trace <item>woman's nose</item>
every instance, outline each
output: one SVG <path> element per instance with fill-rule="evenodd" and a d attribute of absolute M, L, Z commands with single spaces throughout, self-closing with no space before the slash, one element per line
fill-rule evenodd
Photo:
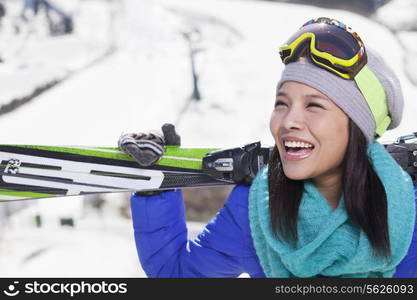
<path fill-rule="evenodd" d="M 293 129 L 303 129 L 305 122 L 303 113 L 300 109 L 294 108 L 290 108 L 284 116 L 282 125 L 288 130 Z"/>

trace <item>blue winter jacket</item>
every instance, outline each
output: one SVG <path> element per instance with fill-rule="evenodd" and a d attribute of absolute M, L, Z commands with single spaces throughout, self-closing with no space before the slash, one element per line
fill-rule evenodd
<path fill-rule="evenodd" d="M 131 205 L 135 238 L 137 250 L 142 267 L 149 277 L 236 277 L 243 273 L 247 273 L 252 277 L 265 277 L 254 248 L 249 226 L 248 209 L 248 200 L 249 186 L 237 185 L 231 193 L 226 203 L 213 220 L 207 224 L 205 228 L 195 240 L 188 240 L 185 218 L 185 210 L 181 190 L 165 192 L 159 195 L 148 197 L 137 196 L 133 194 L 131 198 Z M 413 238 L 407 255 L 397 267 L 394 277 L 417 277 L 417 221 L 416 223 Z M 417 184 L 415 190 L 417 200 Z"/>

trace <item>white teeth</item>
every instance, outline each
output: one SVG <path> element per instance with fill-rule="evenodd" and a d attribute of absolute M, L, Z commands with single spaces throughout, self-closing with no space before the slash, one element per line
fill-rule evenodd
<path fill-rule="evenodd" d="M 305 148 L 309 148 L 314 146 L 308 143 L 301 142 L 289 141 L 285 141 L 284 145 L 287 147 L 296 147 L 301 148 L 299 147 Z"/>

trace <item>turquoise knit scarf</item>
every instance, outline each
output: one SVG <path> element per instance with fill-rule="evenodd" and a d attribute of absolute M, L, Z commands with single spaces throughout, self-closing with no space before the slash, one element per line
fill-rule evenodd
<path fill-rule="evenodd" d="M 266 168 L 259 172 L 251 187 L 249 195 L 249 214 L 251 231 L 255 248 L 264 272 L 267 277 L 314 277 L 319 274 L 332 277 L 392 277 L 396 267 L 405 256 L 410 245 L 413 232 L 416 211 L 413 185 L 410 177 L 395 161 L 382 145 L 375 141 L 369 145 L 367 151 L 376 172 L 384 185 L 387 196 L 389 232 L 392 254 L 392 258 L 388 261 L 373 255 L 372 248 L 364 232 L 351 222 L 346 213 L 343 195 L 336 210 L 332 210 L 324 197 L 316 188 L 311 180 L 304 180 L 304 191 L 299 209 L 298 224 L 298 234 L 299 238 L 295 246 L 283 242 L 272 233 L 270 223 L 268 183 L 268 172 Z"/>

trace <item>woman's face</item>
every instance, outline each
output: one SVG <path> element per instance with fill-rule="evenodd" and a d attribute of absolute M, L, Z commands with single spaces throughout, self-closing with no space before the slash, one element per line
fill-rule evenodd
<path fill-rule="evenodd" d="M 307 85 L 293 81 L 286 81 L 278 91 L 274 109 L 271 116 L 270 129 L 278 149 L 285 175 L 289 178 L 295 180 L 327 178 L 342 175 L 342 162 L 347 148 L 349 132 L 348 126 L 349 122 L 348 116 L 328 97 L 317 90 Z"/>

